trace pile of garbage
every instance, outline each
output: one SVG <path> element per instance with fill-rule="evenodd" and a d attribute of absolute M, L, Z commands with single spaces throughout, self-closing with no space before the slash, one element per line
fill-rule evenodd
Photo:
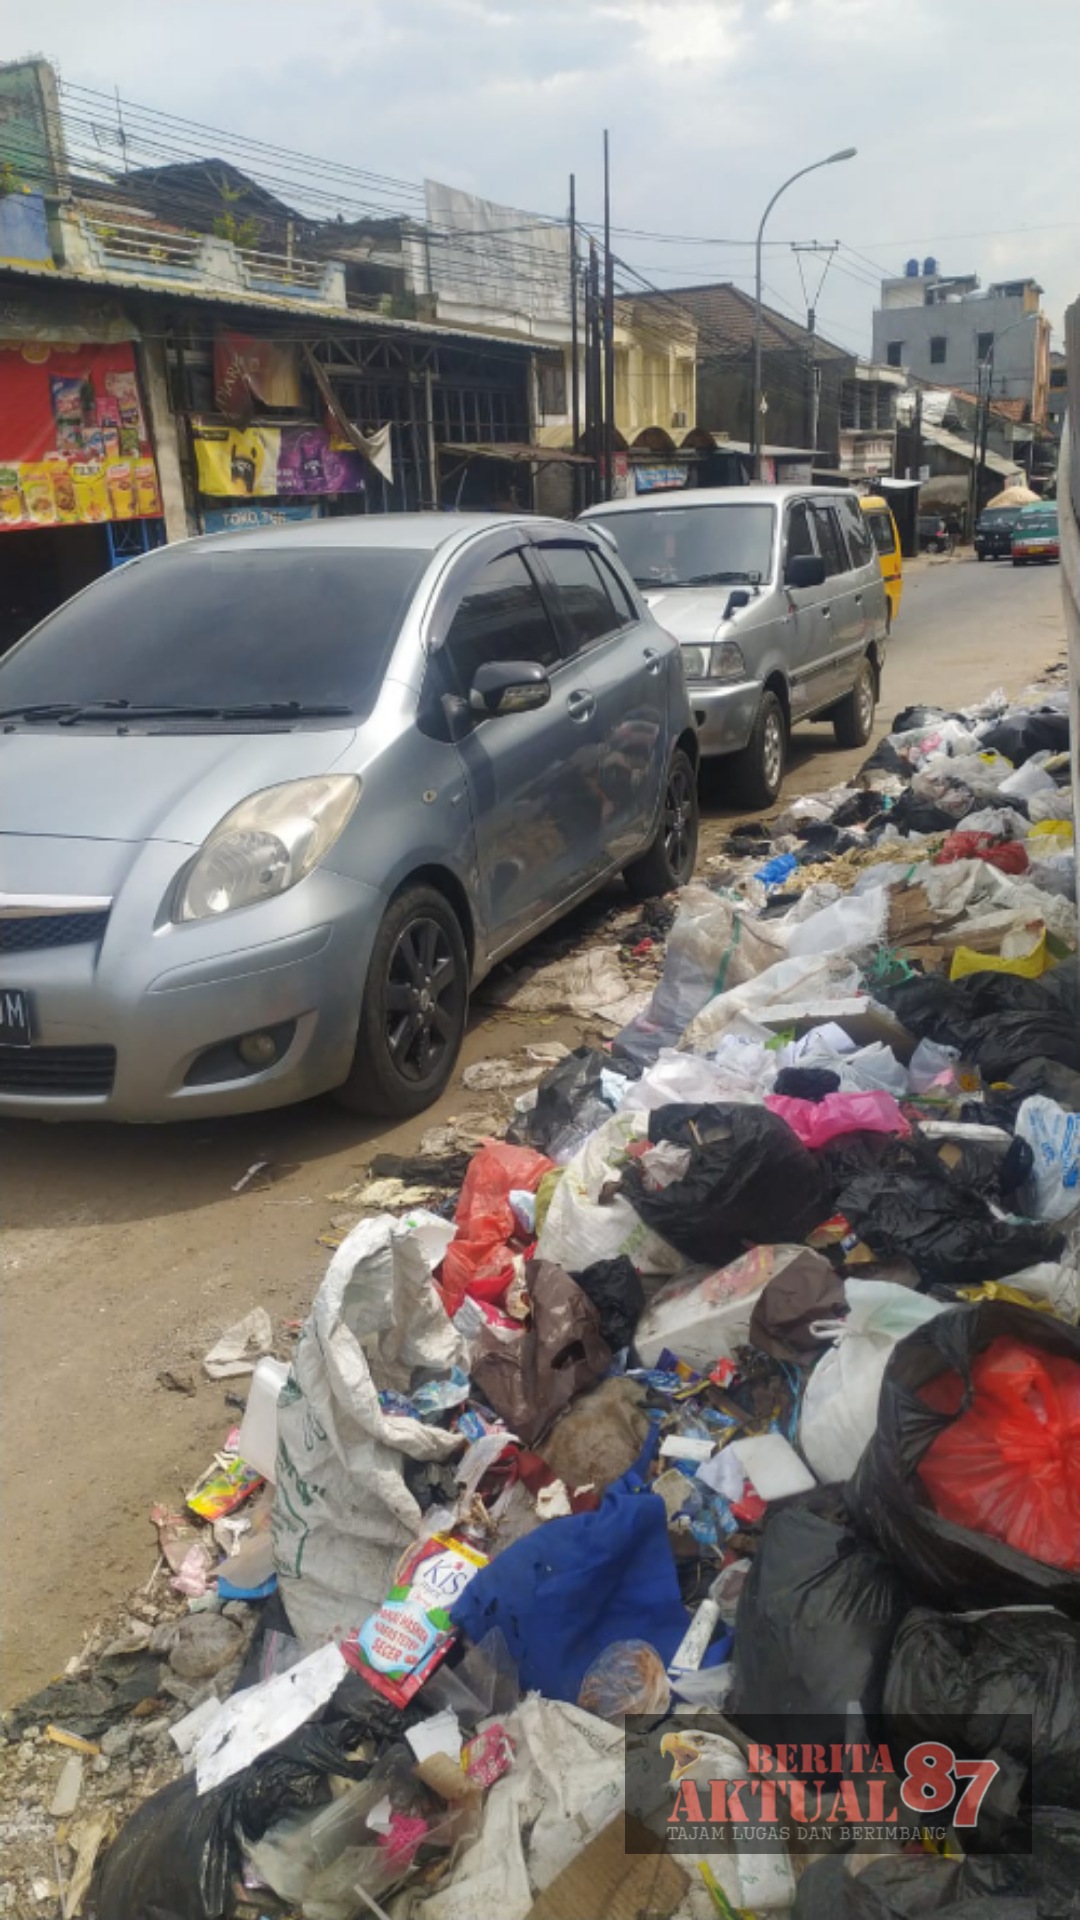
<path fill-rule="evenodd" d="M 444 1204 L 364 1217 L 336 1247 L 290 1362 L 257 1360 L 243 1422 L 188 1515 L 159 1518 L 161 1546 L 188 1608 L 147 1644 L 183 1683 L 162 1706 L 182 1771 L 143 1803 L 99 1861 L 87 1906 L 98 1920 L 214 1920 L 240 1914 L 407 1920 L 569 1920 L 851 1910 L 875 1916 L 947 1908 L 1070 1912 L 1080 1863 L 1080 1315 L 1080 1003 L 1067 702 L 1055 692 L 1010 707 L 1000 695 L 960 713 L 907 710 L 852 783 L 734 832 L 711 878 L 681 895 L 656 988 L 608 1044 L 559 1054 L 516 1098 L 507 1135 L 480 1143 Z M 966 1857 L 960 1842 L 812 1858 L 796 1850 L 625 1851 L 626 1719 L 662 1727 L 676 1782 L 744 1753 L 746 1716 L 803 1714 L 888 1728 L 915 1720 L 931 1742 L 963 1716 L 969 1758 L 1006 1757 L 994 1813 L 1004 1837 L 1032 1821 L 1034 1852 Z"/>

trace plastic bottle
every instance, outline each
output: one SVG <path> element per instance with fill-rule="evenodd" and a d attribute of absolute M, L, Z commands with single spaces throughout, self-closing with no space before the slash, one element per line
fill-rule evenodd
<path fill-rule="evenodd" d="M 238 1450 L 241 1460 L 273 1483 L 275 1477 L 277 1442 L 277 1405 L 280 1392 L 289 1371 L 287 1364 L 269 1356 L 258 1361 L 253 1374 L 248 1399 L 239 1433 Z"/>

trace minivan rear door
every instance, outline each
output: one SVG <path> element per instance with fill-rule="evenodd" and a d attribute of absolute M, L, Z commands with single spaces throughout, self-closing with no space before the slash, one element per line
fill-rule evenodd
<path fill-rule="evenodd" d="M 820 607 L 824 628 L 820 693 L 814 704 L 818 710 L 849 693 L 855 675 L 855 659 L 864 647 L 863 585 L 853 574 L 841 525 L 837 502 L 816 499 L 809 506 L 826 572 L 825 595 Z"/>
<path fill-rule="evenodd" d="M 826 679 L 831 667 L 832 646 L 831 609 L 832 583 L 827 579 L 822 585 L 813 587 L 782 588 L 793 630 L 787 651 L 789 660 L 788 673 L 793 717 L 798 718 L 824 703 Z M 781 581 L 791 558 L 814 556 L 818 551 L 807 501 L 790 501 L 786 511 L 781 552 Z"/>

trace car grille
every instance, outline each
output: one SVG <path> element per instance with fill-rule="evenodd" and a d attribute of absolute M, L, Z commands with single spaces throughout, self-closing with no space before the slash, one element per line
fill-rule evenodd
<path fill-rule="evenodd" d="M 71 1046 L 33 1046 L 26 1048 L 0 1046 L 0 1093 L 30 1094 L 54 1098 L 104 1096 L 112 1092 L 116 1063 L 116 1048 L 101 1045 Z"/>
<path fill-rule="evenodd" d="M 0 952 L 13 953 L 101 941 L 110 915 L 107 909 L 57 914 L 28 914 L 11 917 L 0 915 Z"/>

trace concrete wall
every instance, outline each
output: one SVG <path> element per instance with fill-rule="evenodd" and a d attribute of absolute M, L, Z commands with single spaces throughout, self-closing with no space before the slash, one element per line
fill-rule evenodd
<path fill-rule="evenodd" d="M 699 362 L 697 389 L 697 424 L 712 431 L 727 432 L 733 440 L 752 441 L 752 355 L 749 348 L 744 356 L 704 358 Z M 763 426 L 763 439 L 766 444 L 796 447 L 807 447 L 810 427 L 809 374 L 805 356 L 799 349 L 763 354 L 763 391 L 768 403 Z M 839 459 L 839 426 L 842 383 L 854 363 L 842 358 L 818 363 L 821 376 L 817 445 L 823 464 L 835 466 Z"/>
<path fill-rule="evenodd" d="M 873 319 L 873 360 L 887 363 L 889 342 L 901 342 L 901 363 L 917 379 L 976 392 L 978 377 L 977 335 L 994 333 L 993 394 L 995 398 L 1023 398 L 1029 405 L 1037 401 L 1040 386 L 1039 363 L 1046 324 L 1039 312 L 1028 313 L 1025 322 L 1006 335 L 1004 330 L 1025 317 L 1025 301 L 1023 295 L 1012 297 L 973 297 L 931 305 L 892 307 L 875 311 Z M 943 337 L 947 343 L 945 361 L 931 361 L 931 338 Z"/>

